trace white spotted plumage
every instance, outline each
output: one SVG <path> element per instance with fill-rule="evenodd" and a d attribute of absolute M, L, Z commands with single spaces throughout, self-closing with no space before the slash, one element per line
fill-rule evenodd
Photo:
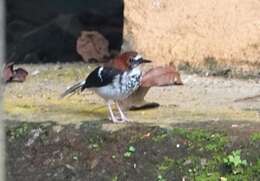
<path fill-rule="evenodd" d="M 116 75 L 112 83 L 105 86 L 100 87 L 96 88 L 92 88 L 97 94 L 106 100 L 123 100 L 127 98 L 129 96 L 135 91 L 137 90 L 140 84 L 141 74 L 140 68 L 138 67 L 135 68 L 128 72 L 123 72 L 125 73 Z"/>

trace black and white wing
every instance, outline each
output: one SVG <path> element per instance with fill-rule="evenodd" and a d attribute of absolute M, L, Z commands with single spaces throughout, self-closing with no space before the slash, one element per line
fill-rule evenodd
<path fill-rule="evenodd" d="M 89 74 L 85 81 L 85 83 L 81 90 L 83 90 L 86 88 L 95 88 L 105 86 L 111 83 L 112 83 L 116 76 L 121 74 L 124 72 L 122 71 L 111 67 L 107 67 L 99 66 L 93 71 Z"/>

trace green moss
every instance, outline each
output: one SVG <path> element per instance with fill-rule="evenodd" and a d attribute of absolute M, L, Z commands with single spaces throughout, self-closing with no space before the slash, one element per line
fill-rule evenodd
<path fill-rule="evenodd" d="M 157 179 L 155 180 L 160 181 L 164 181 L 168 180 L 169 174 L 170 176 L 172 171 L 174 175 L 175 173 L 175 171 L 178 166 L 179 166 L 178 161 L 173 159 L 166 156 L 162 159 L 164 160 L 156 166 L 157 168 Z"/>
<path fill-rule="evenodd" d="M 156 142 L 160 142 L 164 140 L 168 135 L 167 131 L 162 129 L 157 132 L 156 133 L 152 138 L 153 141 Z"/>
<path fill-rule="evenodd" d="M 181 128 L 177 128 L 173 129 L 173 134 L 177 134 L 190 141 L 190 145 L 193 147 L 195 147 L 200 148 L 203 152 L 203 150 L 212 152 L 216 152 L 220 151 L 224 149 L 225 144 L 227 144 L 228 140 L 226 136 L 219 133 L 214 133 L 208 132 L 204 130 L 200 129 L 189 130 Z"/>
<path fill-rule="evenodd" d="M 260 141 L 260 132 L 255 132 L 257 133 L 253 133 L 250 137 L 250 140 L 254 142 Z"/>
<path fill-rule="evenodd" d="M 118 181 L 118 176 L 113 176 L 115 177 L 112 177 L 111 181 Z"/>
<path fill-rule="evenodd" d="M 74 122 L 76 121 L 89 120 L 98 119 L 96 118 L 102 119 L 107 118 L 107 108 L 98 104 L 91 104 L 87 102 L 81 102 L 82 97 L 76 95 L 71 99 L 63 99 L 61 100 L 57 98 L 53 98 L 49 99 L 39 97 L 35 99 L 29 97 L 25 97 L 18 99 L 6 99 L 5 97 L 4 104 L 4 109 L 6 113 L 11 116 L 16 118 L 18 115 L 20 120 L 35 120 L 39 121 L 48 119 L 49 120 L 55 120 L 53 121 L 59 120 L 59 122 L 66 121 Z"/>
<path fill-rule="evenodd" d="M 101 150 L 102 147 L 104 142 L 104 139 L 102 135 L 88 135 L 88 138 L 86 140 L 88 147 L 89 148 L 95 151 L 97 151 Z"/>
<path fill-rule="evenodd" d="M 249 164 L 243 166 L 243 171 L 235 172 L 230 171 L 230 168 L 224 162 L 224 158 L 228 158 L 231 152 L 230 148 L 237 150 L 236 146 L 228 143 L 227 136 L 220 132 L 213 132 L 208 130 L 200 129 L 175 128 L 171 129 L 157 128 L 152 127 L 146 128 L 144 124 L 137 127 L 129 128 L 112 133 L 103 131 L 102 128 L 103 124 L 99 122 L 86 122 L 82 124 L 77 128 L 73 125 L 65 125 L 61 132 L 55 130 L 52 123 L 48 122 L 46 123 L 20 123 L 12 127 L 9 125 L 7 129 L 7 138 L 12 139 L 12 141 L 8 148 L 16 144 L 20 146 L 24 141 L 28 140 L 28 133 L 32 133 L 31 130 L 37 128 L 41 128 L 42 130 L 37 146 L 41 149 L 46 146 L 48 149 L 53 150 L 53 144 L 49 144 L 53 138 L 66 135 L 71 138 L 81 139 L 75 142 L 78 146 L 77 148 L 83 148 L 83 150 L 73 149 L 66 147 L 62 150 L 65 156 L 71 160 L 73 164 L 85 164 L 93 161 L 81 159 L 89 151 L 91 151 L 91 155 L 96 157 L 108 164 L 113 164 L 114 169 L 109 174 L 109 180 L 121 180 L 127 179 L 127 173 L 118 175 L 117 173 L 123 173 L 133 169 L 132 163 L 135 163 L 141 176 L 140 179 L 145 180 L 144 177 L 151 178 L 161 181 L 172 180 L 180 180 L 185 177 L 185 180 L 214 181 L 235 180 L 260 180 L 260 161 L 259 154 L 256 150 L 260 143 L 250 144 L 242 142 L 239 146 L 244 155 L 239 153 L 239 161 L 247 160 Z M 24 152 L 29 151 L 28 147 L 22 149 L 20 156 L 24 156 Z M 131 137 L 134 137 L 135 144 L 130 144 Z M 144 139 L 140 139 L 146 133 L 151 133 Z M 99 173 L 101 167 L 95 167 Z M 121 149 L 117 149 L 120 142 Z M 13 150 L 19 150 L 18 146 Z M 175 147 L 177 143 L 181 146 Z M 124 153 L 126 158 L 122 159 Z M 65 162 L 70 164 L 66 158 Z M 68 135 L 66 133 L 74 133 Z M 228 145 L 228 147 L 223 146 Z"/>
<path fill-rule="evenodd" d="M 29 81 L 33 81 L 36 79 L 44 80 L 45 79 L 56 81 L 62 80 L 63 83 L 68 83 L 72 81 L 79 80 L 80 80 L 85 77 L 88 73 L 89 72 L 93 69 L 95 65 L 91 65 L 80 63 L 74 63 L 76 64 L 71 64 L 68 66 L 62 66 L 62 68 L 56 68 L 54 65 L 53 68 L 49 68 L 44 70 L 41 70 L 37 76 L 31 78 L 34 78 Z"/>
<path fill-rule="evenodd" d="M 216 172 L 210 173 L 203 172 L 199 175 L 195 176 L 195 179 L 201 181 L 216 181 L 220 180 L 220 173 Z"/>
<path fill-rule="evenodd" d="M 172 168 L 175 162 L 174 160 L 168 157 L 164 157 L 164 159 L 162 163 L 161 163 L 157 166 L 160 174 L 164 175 L 164 174 Z"/>
<path fill-rule="evenodd" d="M 24 136 L 28 135 L 32 128 L 32 125 L 29 123 L 23 123 L 18 126 L 11 128 L 8 129 L 6 133 L 8 139 L 11 140 L 12 140 L 24 137 Z"/>
<path fill-rule="evenodd" d="M 224 160 L 224 164 L 229 168 L 230 168 L 231 171 L 234 175 L 239 174 L 244 172 L 244 169 L 247 165 L 247 160 L 243 160 L 241 157 L 241 150 L 234 150 L 236 151 L 232 151 L 232 153 L 228 155 L 228 156 L 223 159 Z"/>

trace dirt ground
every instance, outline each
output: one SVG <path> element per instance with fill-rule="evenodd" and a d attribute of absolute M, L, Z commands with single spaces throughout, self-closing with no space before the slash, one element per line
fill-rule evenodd
<path fill-rule="evenodd" d="M 189 74 L 181 73 L 184 86 L 156 87 L 151 89 L 145 99 L 149 101 L 158 103 L 162 106 L 156 109 L 128 112 L 130 118 L 133 122 L 165 125 L 178 122 L 215 121 L 221 120 L 234 121 L 250 121 L 257 122 L 260 120 L 259 115 L 260 99 L 256 99 L 248 101 L 235 102 L 236 99 L 254 95 L 260 93 L 260 86 L 257 79 L 248 80 L 228 79 L 220 77 L 203 77 L 193 74 Z M 15 83 L 7 84 L 4 96 L 4 107 L 7 119 L 13 119 L 20 118 L 17 120 L 44 121 L 49 120 L 56 121 L 60 123 L 79 123 L 82 121 L 95 120 L 99 121 L 107 118 L 107 109 L 102 99 L 91 92 L 80 93 L 64 99 L 59 99 L 59 96 L 66 88 L 74 83 L 84 79 L 88 71 L 92 70 L 95 65 L 90 66 L 86 64 L 75 63 L 73 64 L 57 64 L 35 65 L 20 65 L 29 71 L 29 76 L 25 83 Z M 107 120 L 106 122 L 111 123 Z"/>
<path fill-rule="evenodd" d="M 92 70 L 95 65 L 91 66 L 79 63 L 69 64 L 19 65 L 29 70 L 29 78 L 23 83 L 10 83 L 5 87 L 4 102 L 6 130 L 7 155 L 6 159 L 7 171 L 7 180 L 48 180 L 84 181 L 101 180 L 117 181 L 126 180 L 132 181 L 151 180 L 163 181 L 173 180 L 260 180 L 260 174 L 260 144 L 259 99 L 239 102 L 234 101 L 238 99 L 260 93 L 260 86 L 257 79 L 248 80 L 228 79 L 220 77 L 203 77 L 193 74 L 181 74 L 185 86 L 152 88 L 146 97 L 146 100 L 160 103 L 160 107 L 155 109 L 127 112 L 131 122 L 124 124 L 112 124 L 107 118 L 107 110 L 102 100 L 90 92 L 79 93 L 64 99 L 59 99 L 59 96 L 66 87 L 71 84 L 85 78 L 86 72 Z"/>

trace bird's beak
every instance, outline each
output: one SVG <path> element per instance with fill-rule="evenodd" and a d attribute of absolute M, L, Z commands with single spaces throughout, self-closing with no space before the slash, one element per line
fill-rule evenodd
<path fill-rule="evenodd" d="M 140 62 L 141 63 L 151 63 L 153 61 L 145 59 L 141 59 Z"/>

